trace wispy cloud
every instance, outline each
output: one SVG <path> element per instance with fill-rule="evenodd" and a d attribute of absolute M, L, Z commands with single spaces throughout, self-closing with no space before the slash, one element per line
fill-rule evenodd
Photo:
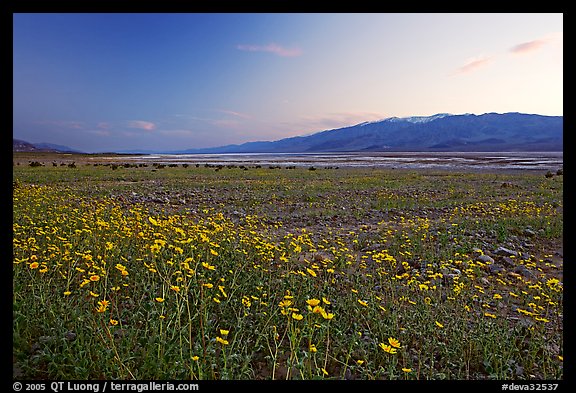
<path fill-rule="evenodd" d="M 525 53 L 533 52 L 539 49 L 547 43 L 547 40 L 539 39 L 540 40 L 535 40 L 519 44 L 512 47 L 509 51 L 514 54 L 527 54 Z"/>
<path fill-rule="evenodd" d="M 236 48 L 243 51 L 254 52 L 265 52 L 272 53 L 279 56 L 284 57 L 294 57 L 302 55 L 302 51 L 299 47 L 291 48 L 287 48 L 275 43 L 271 43 L 266 45 L 254 45 L 240 44 L 236 46 Z"/>
<path fill-rule="evenodd" d="M 550 44 L 562 44 L 563 36 L 563 32 L 552 32 L 538 39 L 520 43 L 509 48 L 506 53 L 514 55 L 522 55 L 535 52 Z M 451 73 L 451 75 L 466 74 L 474 72 L 486 66 L 495 61 L 497 57 L 499 62 L 503 55 L 504 54 L 498 54 L 490 56 L 481 55 L 468 59 L 464 64 Z"/>
<path fill-rule="evenodd" d="M 521 43 L 514 46 L 509 49 L 509 52 L 513 54 L 525 54 L 534 52 L 551 43 L 555 41 L 562 40 L 563 36 L 563 32 L 555 32 L 547 35 L 541 38 L 534 40 Z"/>
<path fill-rule="evenodd" d="M 223 113 L 237 117 L 244 119 L 250 119 L 251 117 L 250 115 L 234 111 L 228 110 L 219 110 L 219 112 Z"/>
<path fill-rule="evenodd" d="M 133 121 L 128 121 L 128 126 L 129 128 L 145 130 L 146 131 L 152 131 L 156 129 L 156 124 L 151 122 L 138 120 L 131 120 Z"/>
<path fill-rule="evenodd" d="M 479 56 L 470 59 L 463 65 L 458 68 L 452 73 L 453 75 L 458 74 L 464 74 L 473 72 L 489 64 L 493 61 L 493 57 L 489 56 Z"/>
<path fill-rule="evenodd" d="M 175 122 L 175 124 L 180 124 L 176 127 L 183 129 L 190 126 L 190 122 L 197 123 L 202 123 L 220 128 L 237 128 L 245 125 L 247 120 L 254 120 L 252 116 L 244 113 L 226 109 L 207 109 L 206 111 L 207 116 L 198 116 L 186 114 L 178 114 L 172 116 L 180 120 Z"/>

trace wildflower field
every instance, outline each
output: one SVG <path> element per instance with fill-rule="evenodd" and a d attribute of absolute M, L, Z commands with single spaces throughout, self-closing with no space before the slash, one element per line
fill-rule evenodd
<path fill-rule="evenodd" d="M 30 165 L 28 156 L 13 154 L 13 378 L 26 379 L 421 379 L 563 379 L 563 175 L 546 176 L 540 171 L 509 172 L 471 172 L 358 168 L 314 168 L 176 166 L 123 164 L 122 158 L 99 162 L 71 156 L 48 156 L 42 165 Z"/>

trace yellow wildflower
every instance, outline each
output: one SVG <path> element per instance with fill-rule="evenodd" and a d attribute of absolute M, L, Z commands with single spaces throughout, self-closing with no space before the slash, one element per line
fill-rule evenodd
<path fill-rule="evenodd" d="M 400 342 L 396 339 L 392 337 L 389 337 L 388 340 L 389 344 L 393 347 L 395 348 L 399 348 L 401 347 Z"/>
<path fill-rule="evenodd" d="M 292 301 L 287 299 L 282 300 L 279 304 L 279 307 L 287 307 L 291 305 L 292 303 Z"/>
<path fill-rule="evenodd" d="M 302 320 L 303 318 L 304 317 L 300 314 L 294 313 L 292 313 L 292 318 L 296 320 Z"/>
<path fill-rule="evenodd" d="M 385 343 L 380 343 L 379 346 L 386 352 L 391 354 L 395 354 L 397 351 L 397 350 L 389 345 L 383 344 Z"/>
<path fill-rule="evenodd" d="M 308 305 L 313 306 L 311 307 L 317 306 L 320 302 L 320 300 L 316 299 L 310 299 L 306 301 Z"/>
<path fill-rule="evenodd" d="M 215 270 L 215 266 L 211 265 L 210 264 L 206 262 L 202 262 L 202 266 L 207 269 L 210 270 Z"/>

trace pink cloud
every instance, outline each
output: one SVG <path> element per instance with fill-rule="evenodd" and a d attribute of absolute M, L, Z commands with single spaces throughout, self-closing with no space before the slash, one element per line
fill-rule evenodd
<path fill-rule="evenodd" d="M 462 66 L 457 69 L 453 74 L 458 74 L 469 73 L 475 71 L 480 68 L 485 66 L 492 62 L 493 58 L 489 57 L 481 56 L 482 57 L 477 57 L 469 60 Z"/>
<path fill-rule="evenodd" d="M 147 131 L 152 131 L 157 127 L 154 123 L 146 121 L 137 120 L 133 120 L 128 122 L 128 126 L 129 128 L 140 129 Z"/>
<path fill-rule="evenodd" d="M 552 32 L 538 39 L 518 44 L 510 48 L 509 52 L 513 54 L 520 54 L 520 55 L 529 53 L 534 52 L 540 49 L 546 45 L 558 43 L 562 44 L 563 38 L 563 32 Z"/>
<path fill-rule="evenodd" d="M 237 49 L 244 51 L 253 52 L 268 52 L 283 57 L 294 57 L 302 55 L 302 52 L 300 48 L 286 48 L 282 46 L 275 43 L 271 43 L 266 45 L 245 45 L 243 44 L 237 45 Z"/>
<path fill-rule="evenodd" d="M 508 50 L 512 53 L 517 54 L 523 54 L 535 51 L 539 49 L 543 46 L 549 41 L 545 39 L 537 39 L 539 40 L 535 40 L 523 43 L 516 45 Z"/>

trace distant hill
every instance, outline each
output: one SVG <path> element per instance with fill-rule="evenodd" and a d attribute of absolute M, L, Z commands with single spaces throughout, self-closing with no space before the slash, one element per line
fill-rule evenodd
<path fill-rule="evenodd" d="M 28 142 L 16 139 L 13 139 L 13 152 L 29 152 L 42 151 L 32 144 Z"/>
<path fill-rule="evenodd" d="M 378 121 L 368 122 L 337 129 L 323 131 L 307 136 L 294 137 L 273 141 L 250 142 L 239 145 L 230 145 L 211 148 L 191 149 L 169 152 L 176 154 L 212 153 L 295 153 L 405 151 L 431 152 L 436 151 L 563 151 L 563 116 L 546 116 L 533 114 L 511 113 L 488 113 L 480 115 L 469 114 L 457 115 L 443 113 L 428 117 L 420 116 L 400 118 L 393 117 Z"/>
<path fill-rule="evenodd" d="M 72 153 L 82 153 L 84 152 L 66 146 L 53 144 L 49 143 L 37 143 L 35 144 L 24 141 L 23 140 L 13 139 L 13 152 L 49 152 Z"/>

